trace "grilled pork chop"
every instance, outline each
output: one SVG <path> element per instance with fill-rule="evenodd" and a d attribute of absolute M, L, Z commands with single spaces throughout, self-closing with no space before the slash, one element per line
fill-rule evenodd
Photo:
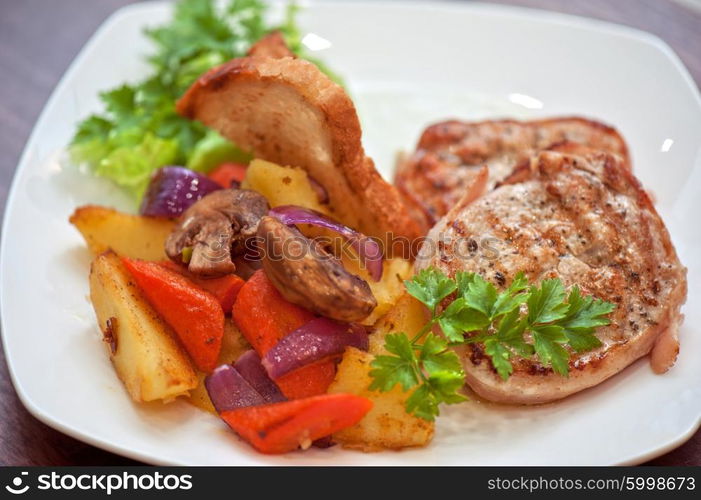
<path fill-rule="evenodd" d="M 646 193 L 621 157 L 564 143 L 557 149 L 577 152 L 581 155 L 543 150 L 519 168 L 498 187 L 481 197 L 476 196 L 486 188 L 487 170 L 482 170 L 481 180 L 467 190 L 465 196 L 429 233 L 429 241 L 439 241 L 433 254 L 424 246 L 417 262 L 418 270 L 433 264 L 451 276 L 460 269 L 477 272 L 500 288 L 508 286 L 517 272 L 522 270 L 533 281 L 557 277 L 568 287 L 578 284 L 583 292 L 617 305 L 611 316 L 611 325 L 596 330 L 602 346 L 592 351 L 571 356 L 569 377 L 563 377 L 533 360 L 514 357 L 514 372 L 506 382 L 498 376 L 479 343 L 460 350 L 469 384 L 479 395 L 497 402 L 530 404 L 552 401 L 597 384 L 620 371 L 637 359 L 649 353 L 653 370 L 661 374 L 674 364 L 678 351 L 677 329 L 683 318 L 679 311 L 686 298 L 686 270 L 679 261 L 666 228 Z M 464 248 L 476 249 L 489 241 L 490 252 L 477 252 L 466 258 Z"/>
<path fill-rule="evenodd" d="M 471 123 L 455 121 L 448 121 L 429 126 L 421 136 L 415 153 L 399 163 L 395 176 L 395 183 L 412 209 L 414 217 L 427 230 L 460 199 L 466 186 L 472 183 L 480 167 L 486 164 L 489 168 L 488 190 L 492 188 L 509 174 L 514 166 L 527 160 L 537 151 L 563 141 L 575 142 L 595 149 L 614 153 L 622 157 L 625 164 L 629 164 L 626 144 L 616 130 L 601 123 L 577 117 L 569 117 L 523 122 L 511 120 L 502 120 Z"/>

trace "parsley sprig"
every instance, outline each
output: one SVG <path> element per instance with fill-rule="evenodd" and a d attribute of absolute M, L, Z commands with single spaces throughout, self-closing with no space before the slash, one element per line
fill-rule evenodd
<path fill-rule="evenodd" d="M 370 389 L 387 392 L 398 384 L 406 391 L 414 389 L 406 403 L 407 412 L 430 421 L 439 414 L 439 403 L 454 404 L 467 399 L 459 391 L 464 384 L 465 376 L 458 357 L 449 347 L 480 342 L 498 375 L 506 381 L 513 372 L 512 357 L 517 356 L 538 361 L 563 376 L 568 376 L 571 352 L 584 352 L 602 345 L 595 335 L 596 328 L 610 324 L 608 316 L 615 308 L 614 304 L 589 296 L 582 296 L 579 286 L 573 286 L 568 294 L 560 279 L 545 279 L 538 285 L 530 284 L 523 273 L 518 273 L 508 287 L 502 291 L 476 273 L 458 272 L 453 279 L 431 266 L 404 283 L 407 291 L 431 310 L 431 318 L 411 340 L 404 332 L 386 335 L 385 348 L 390 354 L 377 356 L 372 364 Z M 440 304 L 454 292 L 457 297 L 438 313 Z M 436 336 L 432 330 L 438 323 L 444 337 Z"/>
<path fill-rule="evenodd" d="M 433 420 L 439 413 L 439 403 L 456 404 L 467 399 L 457 391 L 464 385 L 464 373 L 459 359 L 455 353 L 449 349 L 447 341 L 429 331 L 445 314 L 436 315 L 436 310 L 441 301 L 456 290 L 458 284 L 443 274 L 430 271 L 422 271 L 411 280 L 405 281 L 405 285 L 409 293 L 428 306 L 432 313 L 432 319 L 411 339 L 404 333 L 388 334 L 385 339 L 385 349 L 392 355 L 381 355 L 376 357 L 372 364 L 371 376 L 374 378 L 369 389 L 387 392 L 399 383 L 405 391 L 417 386 L 406 402 L 406 411 L 426 420 Z"/>
<path fill-rule="evenodd" d="M 406 411 L 424 419 L 432 421 L 439 412 L 438 406 L 442 403 L 451 404 L 459 403 L 467 399 L 457 391 L 464 385 L 464 373 L 457 355 L 449 350 L 446 341 L 429 332 L 420 344 L 416 339 L 409 340 L 405 333 L 388 334 L 385 340 L 385 349 L 393 355 L 380 355 L 373 361 L 371 374 L 374 378 L 370 388 L 384 392 L 389 391 L 399 382 L 405 391 L 417 386 L 406 402 Z"/>

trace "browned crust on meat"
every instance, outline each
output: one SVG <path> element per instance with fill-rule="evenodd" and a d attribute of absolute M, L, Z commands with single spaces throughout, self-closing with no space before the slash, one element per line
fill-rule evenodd
<path fill-rule="evenodd" d="M 567 143 L 574 150 L 575 144 L 616 154 L 629 166 L 628 149 L 624 140 L 614 128 L 597 121 L 581 117 L 571 116 L 528 121 L 506 120 L 491 120 L 478 122 L 446 121 L 429 126 L 423 133 L 417 145 L 416 151 L 399 162 L 395 176 L 395 182 L 416 219 L 428 230 L 440 217 L 444 215 L 461 196 L 461 192 L 465 185 L 469 185 L 477 167 L 487 164 L 490 168 L 490 189 L 498 185 L 514 166 L 518 166 L 539 150 L 546 149 L 560 143 Z"/>
<path fill-rule="evenodd" d="M 563 143 L 554 149 L 576 151 L 577 155 L 545 150 L 517 169 L 503 185 L 467 207 L 451 210 L 428 235 L 447 234 L 460 222 L 461 236 L 476 237 L 483 231 L 509 242 L 497 261 L 450 259 L 450 249 L 416 263 L 418 268 L 434 264 L 452 276 L 458 270 L 472 270 L 492 279 L 497 271 L 507 279 L 495 286 L 507 286 L 516 271 L 523 270 L 533 280 L 559 276 L 567 286 L 579 285 L 585 293 L 617 304 L 610 326 L 601 328 L 596 333 L 605 341 L 602 347 L 588 353 L 572 355 L 569 378 L 562 377 L 534 360 L 514 358 L 514 372 L 506 382 L 498 376 L 479 345 L 461 348 L 468 383 L 480 396 L 493 401 L 505 403 L 534 404 L 556 400 L 600 383 L 647 354 L 651 354 L 651 366 L 656 373 L 662 373 L 674 364 L 679 349 L 677 330 L 683 319 L 680 311 L 687 294 L 686 270 L 679 261 L 667 230 L 646 192 L 622 159 L 610 154 Z M 583 246 L 576 248 L 578 238 L 584 238 Z"/>
<path fill-rule="evenodd" d="M 281 59 L 247 57 L 233 60 L 208 72 L 194 83 L 177 103 L 177 111 L 184 116 L 200 121 L 259 158 L 285 165 L 303 167 L 328 191 L 331 211 L 343 222 L 383 241 L 389 241 L 392 233 L 412 240 L 420 234 L 420 227 L 410 216 L 397 190 L 381 178 L 371 159 L 366 156 L 361 143 L 361 128 L 354 105 L 343 89 L 328 78 L 314 65 L 306 61 L 287 57 Z"/>
<path fill-rule="evenodd" d="M 294 53 L 289 49 L 282 34 L 278 31 L 273 31 L 262 38 L 252 46 L 247 53 L 248 56 L 255 57 L 271 58 L 296 57 Z"/>
<path fill-rule="evenodd" d="M 602 122 L 584 117 L 573 115 L 534 120 L 523 121 L 511 119 L 489 120 L 470 122 L 455 120 L 450 120 L 433 124 L 425 129 L 417 145 L 417 149 L 426 149 L 431 150 L 443 146 L 453 144 L 463 139 L 469 134 L 481 133 L 479 129 L 485 127 L 502 127 L 506 126 L 525 127 L 544 130 L 561 128 L 574 124 L 596 131 L 613 142 L 614 146 L 604 149 L 622 157 L 627 165 L 630 164 L 627 143 L 615 128 Z M 488 149 L 483 153 L 474 150 L 473 154 L 478 158 L 482 153 L 484 159 L 492 152 Z M 603 149 L 600 144 L 587 143 L 587 145 L 596 149 Z M 548 143 L 553 144 L 566 139 L 560 138 Z"/>

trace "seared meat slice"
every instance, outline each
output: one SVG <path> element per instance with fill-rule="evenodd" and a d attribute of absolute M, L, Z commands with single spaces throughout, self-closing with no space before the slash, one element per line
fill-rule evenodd
<path fill-rule="evenodd" d="M 287 57 L 296 57 L 294 53 L 289 49 L 282 34 L 278 31 L 273 31 L 255 43 L 249 50 L 247 54 L 250 57 L 274 58 L 277 59 Z"/>
<path fill-rule="evenodd" d="M 466 185 L 471 183 L 480 166 L 487 165 L 490 172 L 489 191 L 510 173 L 514 166 L 527 160 L 537 151 L 563 141 L 576 142 L 595 149 L 617 154 L 622 157 L 625 164 L 629 164 L 626 144 L 616 130 L 601 123 L 577 117 L 569 117 L 523 122 L 508 120 L 473 122 L 448 121 L 429 126 L 422 135 L 417 146 L 416 152 L 399 163 L 395 176 L 395 183 L 413 210 L 413 215 L 427 230 L 460 199 Z"/>
<path fill-rule="evenodd" d="M 610 326 L 599 328 L 596 333 L 603 345 L 595 350 L 572 356 L 568 379 L 530 359 L 514 358 L 514 372 L 506 382 L 499 378 L 479 344 L 460 350 L 470 386 L 481 396 L 497 402 L 530 404 L 552 401 L 597 384 L 620 371 L 637 359 L 651 352 L 652 369 L 659 374 L 675 363 L 678 350 L 677 330 L 683 318 L 679 311 L 686 298 L 686 270 L 679 261 L 667 230 L 647 195 L 622 158 L 603 152 L 575 155 L 554 151 L 542 151 L 498 187 L 481 197 L 475 198 L 475 189 L 468 189 L 464 201 L 459 202 L 429 233 L 429 241 L 437 241 L 436 245 L 424 245 L 417 261 L 418 270 L 432 264 L 453 277 L 458 269 L 477 272 L 500 288 L 508 286 L 517 272 L 523 270 L 532 281 L 558 277 L 567 288 L 578 284 L 583 292 L 616 304 Z M 478 250 L 467 255 L 465 249 Z"/>

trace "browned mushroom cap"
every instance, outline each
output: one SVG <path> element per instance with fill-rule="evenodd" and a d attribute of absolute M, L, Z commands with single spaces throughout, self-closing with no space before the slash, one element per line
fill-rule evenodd
<path fill-rule="evenodd" d="M 187 268 L 194 274 L 207 277 L 213 277 L 231 273 L 237 269 L 231 257 L 243 253 L 247 238 L 255 236 L 260 219 L 270 210 L 268 204 L 263 196 L 251 190 L 223 189 L 211 193 L 195 203 L 183 213 L 178 224 L 166 241 L 165 250 L 168 257 L 177 262 L 182 262 L 184 248 L 192 248 L 192 254 Z"/>
<path fill-rule="evenodd" d="M 368 284 L 361 278 L 348 272 L 334 257 L 326 252 L 318 242 L 308 239 L 293 227 L 289 227 L 273 217 L 266 216 L 261 219 L 258 228 L 258 242 L 263 244 L 262 264 L 267 276 L 284 297 L 289 301 L 328 318 L 349 322 L 362 320 L 372 312 L 378 304 Z"/>

